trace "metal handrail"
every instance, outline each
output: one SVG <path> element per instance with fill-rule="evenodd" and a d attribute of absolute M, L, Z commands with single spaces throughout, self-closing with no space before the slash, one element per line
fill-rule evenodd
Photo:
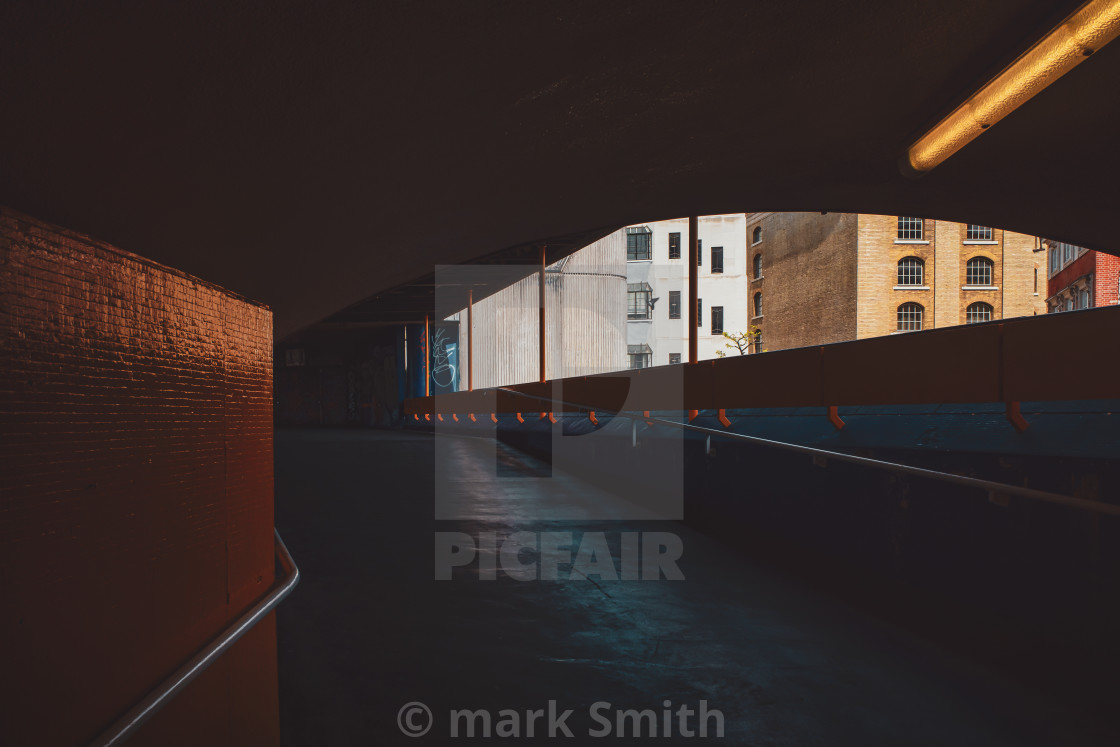
<path fill-rule="evenodd" d="M 290 555 L 278 532 L 274 529 L 276 555 L 286 575 L 273 589 L 206 646 L 199 651 L 90 743 L 90 747 L 107 747 L 122 743 L 246 633 L 268 614 L 289 594 L 299 581 L 300 572 Z"/>
<path fill-rule="evenodd" d="M 608 413 L 635 421 L 643 421 L 735 440 L 744 441 L 844 462 L 852 463 L 897 473 L 914 475 L 940 481 L 974 487 L 993 493 L 1017 496 L 1076 508 L 1097 513 L 1120 516 L 1120 505 L 1111 504 L 992 481 L 848 454 L 797 444 L 720 430 L 638 414 L 629 414 L 623 411 L 614 411 L 568 402 L 557 402 L 548 398 L 499 387 L 500 391 L 560 406 Z"/>

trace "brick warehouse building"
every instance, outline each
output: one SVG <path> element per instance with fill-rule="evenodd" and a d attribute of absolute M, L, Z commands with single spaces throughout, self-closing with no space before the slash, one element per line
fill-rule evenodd
<path fill-rule="evenodd" d="M 1068 243 L 1044 240 L 1048 253 L 1047 310 L 1055 312 L 1092 308 L 1117 304 L 1120 290 L 1120 258 L 1115 256 L 1085 249 Z"/>
<path fill-rule="evenodd" d="M 751 262 L 748 283 L 751 325 L 762 331 L 754 350 L 777 350 L 1045 313 L 1042 241 L 1035 237 L 983 226 L 905 216 L 832 213 L 752 213 L 747 215 L 748 250 Z"/>

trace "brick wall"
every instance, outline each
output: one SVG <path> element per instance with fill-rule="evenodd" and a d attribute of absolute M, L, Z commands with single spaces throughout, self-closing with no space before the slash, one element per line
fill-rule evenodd
<path fill-rule="evenodd" d="M 898 216 L 860 214 L 858 218 L 859 294 L 856 302 L 858 310 L 858 338 L 864 338 L 890 334 L 897 330 L 897 308 L 904 303 L 917 303 L 923 307 L 923 328 L 932 328 L 935 312 L 934 294 L 937 288 L 936 277 L 946 274 L 946 269 L 935 249 L 937 239 L 946 225 L 929 219 L 923 220 L 923 237 L 915 243 L 897 243 L 898 229 Z M 924 262 L 924 283 L 922 287 L 896 290 L 899 260 L 913 256 Z"/>
<path fill-rule="evenodd" d="M 1098 252 L 1092 252 L 1096 259 L 1095 284 L 1093 296 L 1094 306 L 1107 306 L 1116 304 L 1120 298 L 1118 294 L 1120 279 L 1120 256 Z"/>
<path fill-rule="evenodd" d="M 763 226 L 763 243 L 747 248 L 752 262 L 756 252 L 762 255 L 762 280 L 751 279 L 748 271 L 747 296 L 751 300 L 756 292 L 763 293 L 763 316 L 750 322 L 762 329 L 762 348 L 771 351 L 854 339 L 856 332 L 856 310 L 853 301 L 856 294 L 855 215 L 836 213 L 772 213 L 748 215 L 747 237 L 757 224 Z"/>
<path fill-rule="evenodd" d="M 1001 284 L 1001 296 L 1003 307 L 1003 318 L 1009 318 L 1046 313 L 1046 263 L 1047 255 L 1045 251 L 1035 251 L 1039 244 L 1037 237 L 1012 232 L 996 230 L 995 234 L 1002 235 L 1003 261 L 1003 275 Z"/>
<path fill-rule="evenodd" d="M 273 581 L 272 342 L 270 311 L 202 281 L 85 237 L 0 207 L 0 470 L 4 477 L 0 506 L 0 556 L 5 598 L 0 633 L 6 642 L 0 693 L 6 714 L 0 729 L 0 744 L 74 745 L 91 739 L 267 591 Z M 278 741 L 274 625 L 268 619 L 139 733 L 136 744 L 274 744 Z"/>

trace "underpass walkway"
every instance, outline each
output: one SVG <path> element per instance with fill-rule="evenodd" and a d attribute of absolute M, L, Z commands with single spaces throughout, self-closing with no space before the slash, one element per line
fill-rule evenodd
<path fill-rule="evenodd" d="M 617 498 L 509 448 L 466 438 L 441 451 L 438 471 L 430 434 L 343 430 L 278 431 L 276 439 L 276 523 L 303 572 L 301 586 L 278 611 L 282 728 L 287 745 L 441 744 L 450 742 L 451 710 L 500 711 L 573 710 L 565 724 L 581 745 L 605 722 L 591 719 L 592 704 L 614 729 L 617 710 L 655 710 L 658 728 L 682 737 L 678 708 L 705 706 L 723 715 L 726 745 L 1080 745 L 1096 743 L 1071 713 L 1026 689 L 752 562 L 739 549 L 675 522 L 644 520 L 542 521 L 536 504 L 560 491 L 595 505 L 617 504 Z M 484 580 L 479 561 L 455 570 L 451 581 L 433 581 L 435 532 L 456 532 L 477 539 L 492 531 L 499 540 L 517 532 L 571 534 L 574 548 L 602 537 L 618 560 L 625 533 L 671 532 L 681 539 L 680 580 L 636 581 L 585 577 L 559 565 L 559 581 L 519 581 L 503 573 L 500 553 L 489 560 L 497 566 L 495 581 Z M 472 519 L 434 520 L 434 476 L 456 474 L 459 497 Z M 402 705 L 423 702 L 434 716 L 431 730 L 419 738 L 404 737 L 397 720 Z M 536 726 L 547 733 L 547 717 Z"/>

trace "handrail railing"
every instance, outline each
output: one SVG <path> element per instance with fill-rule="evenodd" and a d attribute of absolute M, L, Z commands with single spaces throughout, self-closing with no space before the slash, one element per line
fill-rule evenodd
<path fill-rule="evenodd" d="M 268 614 L 289 594 L 299 581 L 300 573 L 278 532 L 274 529 L 276 555 L 285 574 L 283 580 L 274 585 L 273 589 L 206 646 L 199 651 L 90 743 L 90 747 L 105 747 L 121 744 L 246 633 Z"/>
<path fill-rule="evenodd" d="M 614 411 L 610 413 L 634 421 L 643 421 L 735 440 L 739 440 L 839 461 L 852 463 L 897 473 L 914 475 L 939 481 L 979 488 L 990 493 L 1020 497 L 1077 508 L 1096 513 L 1120 516 L 1120 505 L 1112 504 L 976 478 L 822 449 L 814 447 L 721 430 L 649 416 L 643 413 L 631 414 L 624 411 Z M 500 391 L 547 403 L 554 408 L 558 405 L 562 407 L 591 410 L 596 408 L 569 402 L 561 402 L 499 386 Z M 599 408 L 598 412 L 610 412 Z"/>

